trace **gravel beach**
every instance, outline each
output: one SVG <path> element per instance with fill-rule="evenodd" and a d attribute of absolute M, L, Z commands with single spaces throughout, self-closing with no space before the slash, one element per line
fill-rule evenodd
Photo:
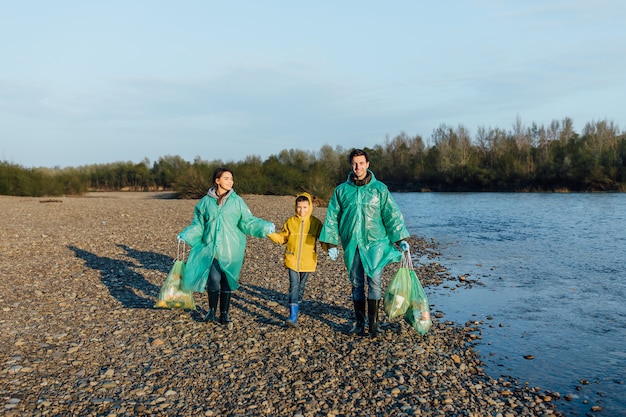
<path fill-rule="evenodd" d="M 176 235 L 191 221 L 196 200 L 168 199 L 166 193 L 91 193 L 83 197 L 33 198 L 0 196 L 1 227 L 0 232 L 0 331 L 0 411 L 5 416 L 292 416 L 557 416 L 559 394 L 487 376 L 472 344 L 481 338 L 479 323 L 451 323 L 434 305 L 432 329 L 423 337 L 400 320 L 384 323 L 378 338 L 359 337 L 349 333 L 353 318 L 349 286 L 344 264 L 321 253 L 316 274 L 310 277 L 297 328 L 286 328 L 288 279 L 283 263 L 284 248 L 266 239 L 249 238 L 239 289 L 233 296 L 231 311 L 234 329 L 202 321 L 207 307 L 206 294 L 195 294 L 196 311 L 154 309 L 155 300 L 177 253 Z M 281 225 L 293 212 L 293 197 L 243 195 L 254 215 Z M 436 247 L 418 236 L 409 241 L 416 257 L 430 253 L 429 262 L 415 266 L 425 288 L 453 279 L 437 261 Z M 388 283 L 398 264 L 391 264 L 384 273 L 384 284 Z M 313 213 L 323 220 L 325 208 L 316 207 Z"/>

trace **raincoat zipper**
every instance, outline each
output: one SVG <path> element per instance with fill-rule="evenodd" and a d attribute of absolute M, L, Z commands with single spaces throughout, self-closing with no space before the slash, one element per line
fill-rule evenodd
<path fill-rule="evenodd" d="M 304 228 L 304 224 L 305 220 L 303 218 L 301 221 L 300 232 L 299 243 L 297 261 L 298 271 L 296 272 L 300 272 L 301 266 L 301 258 L 303 242 Z"/>

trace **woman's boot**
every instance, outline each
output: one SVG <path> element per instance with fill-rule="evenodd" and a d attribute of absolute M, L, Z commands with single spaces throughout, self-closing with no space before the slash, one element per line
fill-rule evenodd
<path fill-rule="evenodd" d="M 376 337 L 378 334 L 378 320 L 379 300 L 367 299 L 368 306 L 369 332 L 372 337 Z"/>
<path fill-rule="evenodd" d="M 229 318 L 228 314 L 230 303 L 231 295 L 231 291 L 220 291 L 220 312 L 219 323 L 226 325 L 228 329 L 232 329 L 233 325 L 231 320 Z"/>
<path fill-rule="evenodd" d="M 352 330 L 352 332 L 356 333 L 357 335 L 361 336 L 365 335 L 365 300 L 353 300 L 356 320 L 355 324 Z"/>
<path fill-rule="evenodd" d="M 209 308 L 207 313 L 205 317 L 205 321 L 210 322 L 211 322 L 215 321 L 216 313 L 218 302 L 218 300 L 220 292 L 218 291 L 208 291 L 207 294 L 208 294 Z"/>

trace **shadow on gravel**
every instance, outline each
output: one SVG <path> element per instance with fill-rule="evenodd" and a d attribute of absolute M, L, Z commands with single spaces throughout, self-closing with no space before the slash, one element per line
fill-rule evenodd
<path fill-rule="evenodd" d="M 172 257 L 166 255 L 153 252 L 149 252 L 139 251 L 122 244 L 117 244 L 118 247 L 123 249 L 127 252 L 128 256 L 137 260 L 144 268 L 159 271 L 167 274 L 173 266 L 174 260 Z"/>
<path fill-rule="evenodd" d="M 76 257 L 85 261 L 85 266 L 92 269 L 100 271 L 101 279 L 102 283 L 107 287 L 111 295 L 121 303 L 126 308 L 137 308 L 152 309 L 160 291 L 159 287 L 146 280 L 143 276 L 132 269 L 142 266 L 126 261 L 106 257 L 102 257 L 71 245 L 67 247 L 74 252 Z M 144 297 L 137 294 L 137 290 L 148 296 Z M 173 262 L 170 257 L 169 263 Z"/>
<path fill-rule="evenodd" d="M 248 284 L 242 284 L 237 292 L 240 297 L 233 297 L 233 301 L 239 309 L 253 317 L 259 322 L 266 324 L 282 327 L 286 327 L 284 323 L 288 316 L 286 301 L 287 294 L 270 289 Z M 315 300 L 309 300 L 305 298 L 302 303 L 299 314 L 301 316 L 306 315 L 313 319 L 325 324 L 337 332 L 342 333 L 348 333 L 350 329 L 344 324 L 333 320 L 333 319 L 339 317 L 349 318 L 353 315 L 351 310 Z M 279 306 L 275 307 L 271 307 L 267 305 L 268 300 L 278 302 Z M 259 314 L 259 311 L 262 311 L 268 315 Z M 283 314 L 276 311 L 278 308 Z M 255 309 L 248 307 L 253 305 Z"/>
<path fill-rule="evenodd" d="M 152 197 L 154 199 L 180 199 L 179 194 L 176 192 L 157 192 L 159 193 L 155 193 Z"/>

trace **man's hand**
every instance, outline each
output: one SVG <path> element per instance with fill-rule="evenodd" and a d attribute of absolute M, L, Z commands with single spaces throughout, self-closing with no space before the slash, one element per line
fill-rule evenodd
<path fill-rule="evenodd" d="M 335 261 L 336 260 L 338 255 L 338 251 L 337 247 L 332 247 L 328 249 L 328 254 L 331 260 Z"/>
<path fill-rule="evenodd" d="M 408 243 L 404 240 L 402 240 L 399 242 L 399 246 L 401 250 L 401 251 L 406 252 L 404 251 L 409 251 L 410 247 Z"/>

